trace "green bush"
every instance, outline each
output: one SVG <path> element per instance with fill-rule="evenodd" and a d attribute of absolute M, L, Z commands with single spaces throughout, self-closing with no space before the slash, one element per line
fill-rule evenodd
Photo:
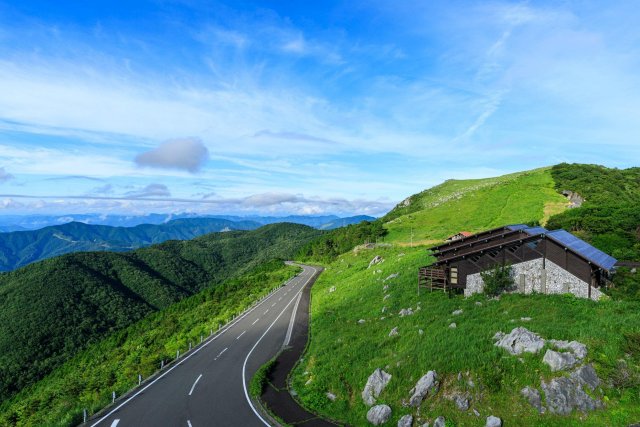
<path fill-rule="evenodd" d="M 511 265 L 507 264 L 498 264 L 493 267 L 480 273 L 484 284 L 484 292 L 490 296 L 496 296 L 505 291 L 513 288 L 514 284 L 513 274 Z"/>

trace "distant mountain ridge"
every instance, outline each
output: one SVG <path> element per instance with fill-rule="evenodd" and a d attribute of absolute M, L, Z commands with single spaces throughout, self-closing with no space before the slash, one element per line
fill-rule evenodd
<path fill-rule="evenodd" d="M 358 216 L 343 218 L 332 216 L 245 217 L 228 216 L 224 217 L 195 217 L 172 219 L 167 222 L 155 224 L 141 224 L 130 227 L 89 224 L 82 222 L 70 222 L 59 225 L 49 226 L 35 230 L 13 231 L 0 233 L 0 271 L 10 271 L 36 261 L 74 252 L 99 251 L 121 252 L 136 249 L 169 240 L 188 240 L 209 233 L 236 230 L 254 230 L 264 225 L 287 222 L 310 226 L 322 230 L 327 230 L 373 219 L 367 216 Z M 158 221 L 169 216 L 155 214 L 141 218 Z M 125 217 L 121 217 L 122 222 L 133 221 Z M 87 215 L 77 219 L 90 220 Z"/>

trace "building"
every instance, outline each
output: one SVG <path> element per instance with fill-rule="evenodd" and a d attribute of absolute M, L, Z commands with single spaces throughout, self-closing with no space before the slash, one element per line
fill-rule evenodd
<path fill-rule="evenodd" d="M 518 291 L 524 293 L 571 293 L 577 296 L 598 300 L 602 294 L 602 289 L 618 261 L 564 230 L 549 231 L 542 227 L 532 227 L 522 224 L 516 224 L 493 229 L 468 236 L 430 248 L 437 261 L 428 266 L 419 269 L 418 290 L 422 288 L 450 290 L 462 290 L 466 296 L 482 291 L 484 286 L 480 273 L 499 264 L 510 264 Z"/>

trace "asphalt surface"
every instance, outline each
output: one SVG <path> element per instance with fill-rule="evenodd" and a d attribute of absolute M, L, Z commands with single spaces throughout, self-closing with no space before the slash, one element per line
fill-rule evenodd
<path fill-rule="evenodd" d="M 249 381 L 257 369 L 278 353 L 284 344 L 288 344 L 295 319 L 291 317 L 297 308 L 305 286 L 311 286 L 312 280 L 318 269 L 310 266 L 302 266 L 304 271 L 297 276 L 230 326 L 187 355 L 178 363 L 170 367 L 162 374 L 125 400 L 115 405 L 100 417 L 89 421 L 86 425 L 115 427 L 174 426 L 178 427 L 229 426 L 248 427 L 269 425 L 258 413 L 248 399 Z"/>

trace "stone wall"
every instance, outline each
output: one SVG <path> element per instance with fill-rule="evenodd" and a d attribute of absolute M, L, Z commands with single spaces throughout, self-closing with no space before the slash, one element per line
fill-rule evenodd
<path fill-rule="evenodd" d="M 543 260 L 541 258 L 511 265 L 514 281 L 517 287 L 517 291 L 527 294 L 534 292 L 548 294 L 554 294 L 571 293 L 579 297 L 588 298 L 588 284 L 582 280 L 547 259 L 546 262 L 546 269 L 543 269 Z M 484 288 L 484 284 L 479 273 L 467 275 L 467 284 L 464 292 L 465 296 L 469 296 L 473 294 L 482 292 Z M 591 296 L 593 300 L 597 300 L 604 294 L 599 290 L 592 287 L 591 292 Z"/>

